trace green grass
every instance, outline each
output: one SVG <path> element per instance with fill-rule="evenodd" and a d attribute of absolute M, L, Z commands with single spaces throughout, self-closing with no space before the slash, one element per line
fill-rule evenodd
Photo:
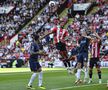
<path fill-rule="evenodd" d="M 43 71 L 43 83 L 46 88 L 48 88 L 45 90 L 78 90 L 76 89 L 81 90 L 91 90 L 89 89 L 98 90 L 108 90 L 108 88 L 106 88 L 106 84 L 97 85 L 98 83 L 98 78 L 96 72 L 96 70 L 94 70 L 93 79 L 93 83 L 88 85 L 89 84 L 84 84 L 76 85 L 74 84 L 75 78 L 75 76 L 73 75 L 69 75 L 65 69 L 63 68 L 56 68 L 52 69 L 44 68 Z M 0 90 L 27 90 L 26 87 L 27 84 L 32 74 L 28 68 L 27 69 L 25 68 L 9 68 L 5 69 L 0 69 Z M 106 82 L 108 78 L 108 70 L 107 68 L 103 68 L 105 69 L 102 69 L 102 82 L 105 83 L 106 83 Z M 37 88 L 35 90 L 41 90 L 37 87 L 38 85 L 38 81 L 37 77 L 34 82 L 33 85 L 33 87 Z M 82 76 L 83 78 L 83 73 Z"/>
<path fill-rule="evenodd" d="M 0 68 L 0 73 L 4 73 L 17 72 L 29 72 L 31 70 L 28 68 Z M 60 70 L 64 70 L 64 68 L 52 68 L 54 69 L 50 68 L 43 68 L 43 71 L 49 71 Z"/>

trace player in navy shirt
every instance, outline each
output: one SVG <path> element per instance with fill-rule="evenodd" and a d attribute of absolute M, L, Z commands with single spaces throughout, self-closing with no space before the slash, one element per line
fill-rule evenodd
<path fill-rule="evenodd" d="M 38 56 L 40 55 L 44 55 L 44 53 L 41 49 L 40 51 L 41 48 L 39 47 L 41 46 L 39 42 L 39 38 L 40 39 L 38 35 L 36 34 L 37 35 L 32 35 L 33 39 L 33 42 L 31 43 L 30 52 L 30 59 L 29 60 L 30 68 L 33 73 L 28 84 L 27 88 L 30 89 L 35 89 L 33 88 L 32 88 L 32 84 L 38 72 L 39 74 L 38 73 L 39 77 L 38 75 L 39 79 L 38 77 L 39 80 L 39 86 L 38 84 L 39 88 L 44 89 L 45 89 L 42 85 L 42 71 L 41 66 L 38 60 Z"/>
<path fill-rule="evenodd" d="M 79 53 L 86 53 L 84 52 L 88 53 L 88 49 L 89 43 L 90 40 L 87 38 L 83 36 L 83 37 L 80 38 L 79 43 L 80 47 L 79 48 Z"/>
<path fill-rule="evenodd" d="M 86 31 L 83 31 L 80 37 L 78 44 L 79 48 L 79 52 L 77 58 L 77 71 L 76 76 L 77 80 L 74 82 L 77 83 L 81 82 L 80 77 L 81 69 L 83 66 L 84 64 L 84 74 L 85 72 L 84 82 L 86 82 L 87 75 L 88 73 L 86 72 L 88 72 L 87 68 L 88 56 L 88 49 L 91 37 L 89 35 L 88 37 Z"/>

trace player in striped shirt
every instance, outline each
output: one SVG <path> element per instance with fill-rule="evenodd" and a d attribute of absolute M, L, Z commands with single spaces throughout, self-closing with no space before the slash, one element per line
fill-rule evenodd
<path fill-rule="evenodd" d="M 92 73 L 94 65 L 95 66 L 96 66 L 99 79 L 99 84 L 103 83 L 102 82 L 101 80 L 101 76 L 100 63 L 100 59 L 99 61 L 100 55 L 100 51 L 101 43 L 101 39 L 99 35 L 94 31 L 94 34 L 95 36 L 91 43 L 90 47 L 91 51 L 90 49 L 91 53 L 91 56 L 89 66 L 89 78 L 90 78 L 88 83 L 91 83 L 92 81 L 92 74 L 94 73 Z"/>
<path fill-rule="evenodd" d="M 66 29 L 62 29 L 60 26 L 60 25 L 57 26 L 51 29 L 51 32 L 47 33 L 44 37 L 51 34 L 54 34 L 54 43 L 56 47 L 56 48 L 59 52 L 59 53 L 61 56 L 63 62 L 69 73 L 70 73 L 71 69 L 70 61 L 68 59 L 68 53 L 67 53 L 65 40 L 69 35 L 68 31 Z"/>

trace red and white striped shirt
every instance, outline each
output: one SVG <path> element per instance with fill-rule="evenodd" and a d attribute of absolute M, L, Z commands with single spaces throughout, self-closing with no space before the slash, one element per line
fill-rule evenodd
<path fill-rule="evenodd" d="M 101 42 L 99 41 L 95 42 L 94 41 L 91 45 L 91 58 L 99 58 L 100 56 L 100 48 Z"/>
<path fill-rule="evenodd" d="M 61 41 L 61 42 L 65 42 L 65 37 L 68 36 L 69 36 L 69 34 L 67 30 L 66 29 L 58 28 L 60 27 L 56 27 L 52 29 L 52 31 L 54 34 L 54 42 L 55 44 Z"/>

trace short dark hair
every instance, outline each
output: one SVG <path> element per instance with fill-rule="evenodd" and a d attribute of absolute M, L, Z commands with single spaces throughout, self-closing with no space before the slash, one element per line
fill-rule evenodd
<path fill-rule="evenodd" d="M 39 35 L 38 34 L 34 34 L 33 32 L 32 36 L 34 40 L 38 40 L 39 39 Z"/>

